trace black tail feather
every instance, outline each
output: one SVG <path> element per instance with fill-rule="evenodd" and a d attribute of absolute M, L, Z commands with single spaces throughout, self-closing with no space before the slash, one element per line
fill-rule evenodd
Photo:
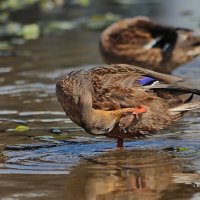
<path fill-rule="evenodd" d="M 184 101 L 184 103 L 188 103 L 191 102 L 192 98 L 193 99 L 194 94 L 192 93 L 189 98 Z"/>
<path fill-rule="evenodd" d="M 169 91 L 173 93 L 180 92 L 183 94 L 185 94 L 190 93 L 195 94 L 200 96 L 200 90 L 196 89 L 187 88 L 183 87 L 175 87 L 171 86 L 173 87 L 155 87 L 150 89 L 154 91 L 159 90 L 165 91 L 168 92 L 166 91 L 170 92 Z"/>

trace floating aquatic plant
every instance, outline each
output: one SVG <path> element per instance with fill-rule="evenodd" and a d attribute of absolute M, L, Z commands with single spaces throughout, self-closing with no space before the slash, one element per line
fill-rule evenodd
<path fill-rule="evenodd" d="M 20 125 L 16 127 L 15 130 L 15 131 L 20 132 L 29 131 L 31 129 L 27 126 Z"/>

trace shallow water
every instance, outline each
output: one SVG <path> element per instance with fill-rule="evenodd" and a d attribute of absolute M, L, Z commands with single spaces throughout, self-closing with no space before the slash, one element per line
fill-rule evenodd
<path fill-rule="evenodd" d="M 103 63 L 98 50 L 98 39 L 101 32 L 88 30 L 81 27 L 77 30 L 70 31 L 58 36 L 57 35 L 45 36 L 14 48 L 18 56 L 0 57 L 0 139 L 2 146 L 6 145 L 4 152 L 7 161 L 0 163 L 0 198 L 4 200 L 29 199 L 94 200 L 131 199 L 200 199 L 200 124 L 200 111 L 193 111 L 169 129 L 162 131 L 158 135 L 139 141 L 129 141 L 125 142 L 126 149 L 122 151 L 115 149 L 116 141 L 102 137 L 97 138 L 86 134 L 66 117 L 57 101 L 55 93 L 55 84 L 57 79 L 69 71 L 81 65 L 95 65 Z M 188 27 L 198 29 L 200 17 L 198 12 L 199 4 L 198 0 L 193 0 L 189 2 L 185 0 L 167 1 L 147 1 L 143 0 L 130 5 L 106 5 L 100 2 L 97 7 L 93 2 L 94 9 L 90 9 L 88 13 L 93 14 L 109 11 L 126 16 L 147 15 L 160 22 L 172 25 Z M 195 87 L 199 87 L 200 83 L 199 75 L 200 57 L 191 62 L 173 73 L 187 79 L 189 83 Z M 31 130 L 23 132 L 16 132 L 15 128 L 20 125 L 27 125 Z M 58 127 L 65 136 L 51 131 Z"/>

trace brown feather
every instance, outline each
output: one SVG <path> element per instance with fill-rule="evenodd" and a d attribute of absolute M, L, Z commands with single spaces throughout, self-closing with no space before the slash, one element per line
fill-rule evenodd
<path fill-rule="evenodd" d="M 177 114 L 172 114 L 169 110 L 176 107 L 187 108 L 187 103 L 191 101 L 193 96 L 188 97 L 188 93 L 200 95 L 200 91 L 183 87 L 183 83 L 179 83 L 181 79 L 177 77 L 172 76 L 155 72 L 135 66 L 118 64 L 119 65 L 113 65 L 88 69 L 84 69 L 72 72 L 62 78 L 57 84 L 56 91 L 58 99 L 69 118 L 88 132 L 92 134 L 104 134 L 109 137 L 120 138 L 131 138 L 142 137 L 145 135 L 151 134 L 169 125 L 173 122 L 180 118 L 182 111 L 178 112 L 175 108 Z M 138 79 L 144 75 L 154 78 L 157 80 L 162 82 L 161 88 L 153 85 L 148 88 L 139 84 Z M 147 112 L 136 115 L 134 115 L 134 109 L 140 107 L 141 105 L 145 106 Z M 192 108 L 192 104 L 190 102 L 190 109 Z M 164 88 L 165 85 L 169 87 Z M 186 105 L 181 107 L 180 105 Z"/>
<path fill-rule="evenodd" d="M 135 17 L 121 20 L 113 24 L 105 29 L 101 35 L 100 42 L 100 50 L 103 57 L 106 63 L 110 64 L 115 63 L 124 63 L 129 64 L 138 65 L 142 67 L 152 69 L 161 72 L 166 73 L 170 73 L 174 69 L 182 64 L 189 62 L 193 58 L 200 55 L 200 37 L 195 36 L 191 30 L 182 28 L 176 28 L 164 26 L 152 22 L 149 18 L 145 17 Z"/>

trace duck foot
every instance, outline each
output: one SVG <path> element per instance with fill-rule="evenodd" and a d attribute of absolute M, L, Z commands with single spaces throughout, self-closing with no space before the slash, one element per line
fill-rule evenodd
<path fill-rule="evenodd" d="M 123 148 L 123 139 L 122 138 L 118 138 L 117 141 L 117 148 Z"/>

